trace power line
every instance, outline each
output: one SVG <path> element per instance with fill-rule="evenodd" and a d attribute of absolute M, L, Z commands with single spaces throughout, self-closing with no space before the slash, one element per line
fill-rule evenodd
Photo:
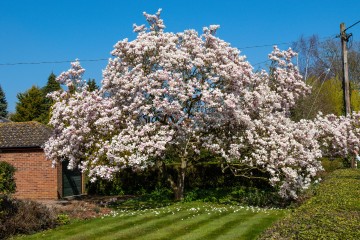
<path fill-rule="evenodd" d="M 29 62 L 25 62 L 5 63 L 0 63 L 0 67 L 2 66 L 6 66 L 25 65 L 31 65 L 50 64 L 55 64 L 70 63 L 76 61 L 74 60 L 64 60 L 60 61 L 47 61 Z M 270 44 L 258 45 L 244 47 L 238 48 L 239 50 L 246 49 L 260 48 L 267 47 L 271 47 L 277 45 L 287 45 L 295 43 L 297 41 L 292 41 L 290 42 L 286 42 Z M 97 59 L 92 59 L 78 60 L 81 62 L 93 62 L 104 61 L 108 61 L 108 58 L 101 58 Z M 268 61 L 270 60 L 268 60 L 266 61 L 254 64 L 254 66 L 257 65 L 259 65 Z M 325 37 L 319 39 L 332 38 L 332 36 L 331 35 L 330 37 Z"/>
<path fill-rule="evenodd" d="M 32 62 L 26 62 L 8 63 L 0 63 L 0 66 L 5 66 L 22 65 L 31 65 L 48 64 L 55 64 L 70 63 L 76 61 L 74 60 L 64 60 L 62 61 L 50 61 Z M 109 59 L 101 58 L 99 59 L 89 59 L 79 60 L 82 62 L 91 62 L 106 61 Z"/>
<path fill-rule="evenodd" d="M 344 32 L 354 26 L 358 24 L 359 22 L 360 24 L 360 20 L 356 22 L 344 30 Z"/>
<path fill-rule="evenodd" d="M 296 41 L 292 41 L 288 42 L 277 43 L 269 44 L 259 45 L 243 47 L 238 48 L 239 50 L 246 49 L 256 48 L 271 47 L 277 45 L 275 46 L 284 45 L 288 45 L 298 42 Z M 333 34 L 333 35 L 326 37 L 319 38 L 320 40 L 325 39 L 330 39 L 335 37 L 336 35 L 337 34 Z"/>
<path fill-rule="evenodd" d="M 271 47 L 275 45 L 287 45 L 291 43 L 295 43 L 293 42 L 289 42 L 285 43 L 279 43 L 271 44 L 259 45 L 244 47 L 240 47 L 239 50 L 246 49 L 258 48 L 267 47 Z"/>

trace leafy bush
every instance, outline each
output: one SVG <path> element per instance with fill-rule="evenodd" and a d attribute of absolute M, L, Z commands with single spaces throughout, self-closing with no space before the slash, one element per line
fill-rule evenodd
<path fill-rule="evenodd" d="M 318 187 L 315 191 L 315 195 L 294 211 L 265 232 L 260 239 L 338 239 L 360 239 L 359 223 L 360 221 L 360 170 L 354 169 L 340 169 L 333 172 L 326 176 L 326 179 Z"/>
<path fill-rule="evenodd" d="M 191 191 L 186 192 L 185 195 L 184 201 L 189 202 L 198 200 L 206 202 L 210 202 L 228 204 L 236 204 L 256 206 L 263 207 L 283 207 L 291 203 L 285 201 L 280 197 L 276 191 L 265 190 L 254 187 L 238 186 L 233 187 L 224 187 L 208 189 L 195 189 Z"/>
<path fill-rule="evenodd" d="M 58 223 L 56 214 L 44 205 L 33 201 L 21 200 L 16 199 L 12 199 L 6 196 L 2 196 L 3 201 L 0 203 L 3 213 L 0 217 L 0 240 L 16 234 L 30 234 L 39 231 L 55 227 Z"/>
<path fill-rule="evenodd" d="M 166 177 L 156 168 L 149 167 L 143 171 L 135 171 L 131 168 L 124 168 L 121 172 L 117 173 L 111 181 L 103 180 L 100 179 L 93 183 L 89 182 L 87 184 L 87 190 L 89 195 L 135 195 L 152 194 L 161 188 L 170 189 L 170 187 Z M 266 191 L 274 189 L 266 182 L 256 179 L 251 179 L 236 177 L 231 172 L 223 172 L 219 163 L 206 162 L 202 164 L 198 164 L 188 168 L 187 171 L 185 181 L 185 192 L 197 191 L 197 189 L 211 189 L 227 187 L 237 187 L 242 186 L 260 188 Z M 174 180 L 177 176 L 177 163 L 174 164 L 168 164 L 166 167 L 167 174 L 171 175 Z"/>
<path fill-rule="evenodd" d="M 340 158 L 322 158 L 320 159 L 323 167 L 326 172 L 331 172 L 337 169 L 340 169 L 345 167 L 346 163 L 344 163 L 344 159 Z"/>
<path fill-rule="evenodd" d="M 12 165 L 6 162 L 2 161 L 0 161 L 0 194 L 5 194 L 5 195 L 13 193 L 16 191 L 16 185 L 14 177 L 15 169 Z"/>
<path fill-rule="evenodd" d="M 57 223 L 60 225 L 65 225 L 69 223 L 70 223 L 70 218 L 68 214 L 62 213 L 63 214 L 58 214 L 57 217 Z"/>
<path fill-rule="evenodd" d="M 123 168 L 122 171 L 114 175 L 113 179 L 111 181 L 100 179 L 94 182 L 88 182 L 86 186 L 88 194 L 93 195 L 141 195 L 146 193 L 150 193 L 155 190 L 157 186 L 166 185 L 161 182 L 161 178 L 159 176 L 159 172 L 153 168 L 149 168 L 143 171 L 136 171 L 131 168 Z"/>

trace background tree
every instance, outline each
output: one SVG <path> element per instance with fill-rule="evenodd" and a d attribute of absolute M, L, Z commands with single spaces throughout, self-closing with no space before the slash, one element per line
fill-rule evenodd
<path fill-rule="evenodd" d="M 291 110 L 291 115 L 293 120 L 298 121 L 302 119 L 313 119 L 317 116 L 319 112 L 323 113 L 325 115 L 329 114 L 333 114 L 337 116 L 343 115 L 344 111 L 343 100 L 343 96 L 342 81 L 336 77 L 321 81 L 312 77 L 307 80 L 307 83 L 312 86 L 312 90 L 310 94 L 299 99 L 296 104 Z M 360 94 L 359 90 L 353 87 L 356 83 L 351 83 L 351 107 L 352 111 L 360 111 Z"/>
<path fill-rule="evenodd" d="M 60 90 L 61 88 L 60 82 L 56 81 L 56 75 L 53 73 L 51 73 L 48 78 L 46 85 L 42 88 L 42 90 L 45 96 L 50 93 L 56 91 Z"/>
<path fill-rule="evenodd" d="M 48 78 L 46 85 L 44 87 L 40 88 L 36 86 L 32 86 L 30 89 L 23 93 L 19 93 L 17 96 L 18 100 L 15 113 L 10 116 L 10 120 L 18 122 L 29 121 L 37 121 L 46 124 L 49 122 L 51 107 L 53 105 L 53 101 L 48 95 L 48 94 L 61 89 L 60 83 L 56 80 L 56 74 L 51 73 Z"/>
<path fill-rule="evenodd" d="M 308 38 L 302 37 L 293 45 L 294 50 L 299 53 L 297 64 L 301 73 L 304 77 L 304 81 L 313 87 L 312 93 L 300 100 L 292 111 L 292 115 L 293 119 L 298 120 L 303 118 L 312 119 L 320 112 L 327 114 L 331 113 L 338 116 L 344 113 L 342 93 L 342 67 L 341 48 L 340 41 L 336 38 L 320 41 L 318 37 L 314 35 Z M 349 65 L 349 74 L 351 93 L 351 107 L 352 111 L 358 111 L 360 103 L 360 93 L 359 89 L 360 79 L 360 44 L 357 42 L 351 42 L 349 45 L 348 59 Z"/>
<path fill-rule="evenodd" d="M 324 41 L 320 41 L 316 34 L 308 38 L 300 37 L 293 45 L 294 51 L 298 52 L 298 65 L 300 72 L 304 77 L 305 82 L 309 78 L 318 78 L 322 80 L 326 80 L 335 77 L 341 78 L 342 74 L 342 60 L 340 39 L 334 38 L 328 39 Z M 360 70 L 358 66 L 360 66 L 360 43 L 351 41 L 348 45 L 349 80 L 356 84 L 360 83 Z"/>
<path fill-rule="evenodd" d="M 56 75 L 53 73 L 51 73 L 48 78 L 47 83 L 41 90 L 42 90 L 43 94 L 43 101 L 41 113 L 37 120 L 45 124 L 47 124 L 49 121 L 50 117 L 51 107 L 53 104 L 54 103 L 52 99 L 48 95 L 48 94 L 61 89 L 60 83 L 56 81 Z"/>
<path fill-rule="evenodd" d="M 96 83 L 95 79 L 88 79 L 87 84 L 87 90 L 91 92 L 97 90 L 101 89 L 100 88 Z"/>
<path fill-rule="evenodd" d="M 41 122 L 42 120 L 42 115 L 44 111 L 44 95 L 42 91 L 39 87 L 35 86 L 32 86 L 31 88 L 23 93 L 21 93 L 17 94 L 18 101 L 16 104 L 16 109 L 15 113 L 11 116 L 11 120 L 16 122 L 33 121 L 37 121 Z"/>
<path fill-rule="evenodd" d="M 6 99 L 5 94 L 0 84 L 0 117 L 2 117 L 6 118 L 8 114 L 7 107 L 7 103 Z"/>

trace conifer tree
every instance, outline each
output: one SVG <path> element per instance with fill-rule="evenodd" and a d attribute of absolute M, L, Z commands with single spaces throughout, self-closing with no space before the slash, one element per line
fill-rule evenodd
<path fill-rule="evenodd" d="M 54 91 L 60 90 L 61 88 L 60 84 L 56 80 L 56 75 L 53 73 L 51 73 L 48 78 L 47 84 L 42 88 L 42 92 L 43 91 L 45 96 L 49 93 L 53 92 Z"/>
<path fill-rule="evenodd" d="M 36 121 L 43 122 L 41 119 L 41 115 L 43 114 L 44 102 L 44 96 L 42 91 L 39 87 L 35 86 L 32 86 L 31 88 L 23 93 L 21 93 L 17 94 L 18 101 L 16 104 L 16 112 L 11 116 L 11 120 L 17 122 L 32 121 Z"/>
<path fill-rule="evenodd" d="M 47 96 L 49 93 L 60 90 L 61 88 L 60 83 L 56 81 L 56 75 L 53 73 L 51 73 L 48 78 L 47 84 L 41 89 L 43 93 L 43 105 L 41 111 L 42 112 L 38 119 L 38 121 L 42 122 L 42 123 L 46 124 L 49 122 L 50 116 L 51 107 L 53 104 L 53 100 Z"/>
<path fill-rule="evenodd" d="M 87 90 L 91 92 L 97 90 L 99 90 L 99 86 L 96 84 L 95 79 L 88 79 L 87 84 L 88 88 L 87 86 Z"/>
<path fill-rule="evenodd" d="M 7 108 L 7 102 L 5 96 L 5 94 L 0 84 L 0 117 L 7 117 L 8 113 Z"/>
<path fill-rule="evenodd" d="M 47 84 L 44 87 L 40 88 L 36 86 L 32 86 L 30 89 L 23 93 L 17 94 L 18 102 L 16 105 L 16 112 L 11 116 L 11 120 L 18 122 L 29 121 L 37 121 L 46 124 L 49 122 L 51 107 L 54 101 L 46 95 L 52 92 L 60 90 L 61 88 L 60 84 L 56 80 L 56 75 L 53 73 L 51 73 L 48 78 Z"/>

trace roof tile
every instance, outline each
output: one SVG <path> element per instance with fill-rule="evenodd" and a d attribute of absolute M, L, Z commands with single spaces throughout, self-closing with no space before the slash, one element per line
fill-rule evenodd
<path fill-rule="evenodd" d="M 49 138 L 52 134 L 52 129 L 46 125 L 33 121 L 31 122 L 0 122 L 0 148 L 11 148 L 34 147 L 41 147 Z"/>

